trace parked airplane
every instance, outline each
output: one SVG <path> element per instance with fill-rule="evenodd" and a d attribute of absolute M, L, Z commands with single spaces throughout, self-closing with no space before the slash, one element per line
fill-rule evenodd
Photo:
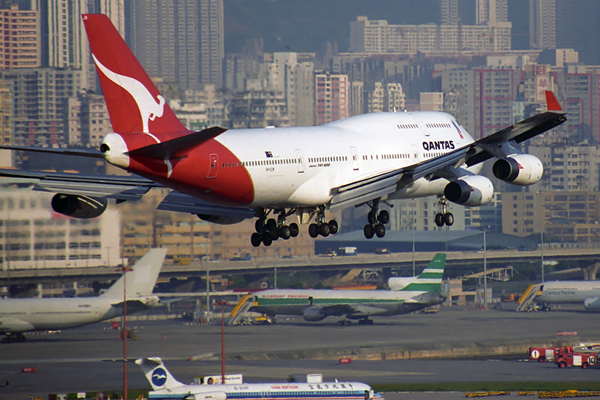
<path fill-rule="evenodd" d="M 422 273 L 400 290 L 345 290 L 323 289 L 275 289 L 256 292 L 249 297 L 253 302 L 249 310 L 270 315 L 302 315 L 306 321 L 320 321 L 329 316 L 345 316 L 337 323 L 342 324 L 350 323 L 349 319 L 357 319 L 359 324 L 372 324 L 371 316 L 388 316 L 408 313 L 442 303 L 447 298 L 442 291 L 441 284 L 445 264 L 446 254 L 438 253 Z"/>
<path fill-rule="evenodd" d="M 42 298 L 0 299 L 0 332 L 6 335 L 1 342 L 26 341 L 23 332 L 42 330 L 53 330 L 78 327 L 89 324 L 102 321 L 123 315 L 124 307 L 124 277 L 120 277 L 108 290 L 98 297 L 62 298 Z M 127 313 L 134 313 L 159 305 L 159 298 L 152 293 L 166 254 L 166 249 L 152 249 L 132 267 L 133 271 L 127 273 L 126 281 L 127 307 Z"/>
<path fill-rule="evenodd" d="M 287 223 L 294 214 L 300 224 L 308 223 L 310 237 L 327 236 L 339 231 L 336 220 L 326 221 L 326 211 L 353 206 L 367 205 L 370 209 L 364 231 L 365 238 L 383 237 L 390 212 L 379 207 L 388 200 L 432 196 L 439 196 L 440 211 L 434 216 L 437 226 L 452 225 L 455 217 L 447 211 L 447 200 L 465 206 L 480 206 L 492 198 L 494 190 L 491 180 L 479 174 L 483 162 L 494 157 L 493 173 L 500 180 L 522 186 L 534 184 L 543 176 L 543 165 L 535 156 L 521 153 L 518 144 L 563 123 L 566 119 L 552 92 L 546 92 L 548 111 L 524 120 L 477 141 L 472 138 L 453 116 L 439 112 L 401 112 L 365 114 L 314 127 L 239 129 L 210 128 L 197 132 L 185 129 L 108 18 L 103 15 L 85 14 L 83 18 L 114 132 L 106 135 L 99 150 L 86 150 L 0 146 L 5 149 L 37 151 L 102 158 L 111 164 L 139 176 L 90 176 L 62 173 L 0 170 L 0 176 L 38 179 L 35 189 L 58 193 L 52 198 L 52 208 L 57 212 L 77 218 L 93 218 L 105 212 L 108 198 L 122 201 L 138 199 L 154 186 L 174 189 L 159 205 L 159 209 L 197 214 L 200 218 L 214 223 L 229 224 L 256 217 L 255 231 L 250 237 L 253 246 L 268 245 L 280 238 L 286 240 L 299 234 L 298 222 Z"/>
<path fill-rule="evenodd" d="M 532 301 L 539 304 L 551 304 L 574 303 L 583 304 L 587 310 L 600 310 L 600 282 L 596 281 L 554 281 L 530 286 L 525 293 L 535 290 L 535 296 Z"/>
<path fill-rule="evenodd" d="M 180 399 L 213 400 L 238 399 L 249 400 L 277 399 L 338 400 L 383 400 L 382 396 L 376 393 L 367 384 L 356 382 L 333 382 L 311 383 L 264 383 L 222 384 L 186 385 L 176 380 L 169 372 L 160 358 L 143 358 L 135 361 L 141 367 L 153 390 L 149 392 L 148 399 Z"/>

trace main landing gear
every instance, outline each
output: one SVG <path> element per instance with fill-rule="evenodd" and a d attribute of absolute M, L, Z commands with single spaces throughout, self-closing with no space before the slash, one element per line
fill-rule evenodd
<path fill-rule="evenodd" d="M 320 207 L 317 213 L 316 223 L 310 223 L 308 231 L 310 237 L 315 238 L 320 235 L 326 237 L 332 234 L 336 234 L 338 231 L 338 225 L 337 221 L 333 220 L 326 222 L 325 217 L 325 211 L 324 207 Z"/>
<path fill-rule="evenodd" d="M 438 204 L 442 208 L 442 212 L 435 214 L 435 223 L 438 227 L 442 227 L 445 225 L 452 226 L 454 222 L 454 217 L 452 213 L 448 212 L 448 201 L 443 197 L 439 199 Z"/>
<path fill-rule="evenodd" d="M 371 208 L 368 214 L 368 224 L 364 226 L 364 235 L 367 239 L 371 239 L 376 235 L 380 238 L 384 237 L 386 232 L 384 224 L 389 223 L 389 214 L 387 210 L 378 211 L 379 199 L 372 200 L 372 204 L 367 203 Z"/>
<path fill-rule="evenodd" d="M 255 223 L 255 228 L 256 232 L 251 235 L 251 242 L 254 247 L 259 247 L 262 242 L 266 246 L 270 246 L 272 242 L 281 239 L 286 240 L 299 235 L 299 226 L 295 222 L 288 225 L 285 222 L 286 217 L 290 215 L 285 212 L 285 210 L 281 210 L 276 221 L 274 218 L 267 219 L 267 213 L 263 212 Z"/>
<path fill-rule="evenodd" d="M 21 333 L 8 333 L 2 338 L 1 342 L 4 343 L 22 342 L 26 341 L 26 337 Z"/>
<path fill-rule="evenodd" d="M 372 320 L 367 317 L 366 318 L 358 320 L 358 324 L 361 325 L 371 325 L 373 324 L 373 320 Z"/>
<path fill-rule="evenodd" d="M 258 219 L 255 223 L 255 231 L 251 236 L 251 242 L 254 247 L 258 247 L 262 244 L 269 247 L 275 241 L 279 239 L 287 240 L 299 235 L 299 227 L 297 223 L 286 224 L 286 218 L 293 214 L 295 210 L 291 208 L 288 212 L 281 210 L 275 211 L 278 215 L 277 220 L 273 218 L 267 219 L 268 213 L 263 210 L 260 214 Z M 317 211 L 316 222 L 309 225 L 308 232 L 313 239 L 320 235 L 324 237 L 338 233 L 338 223 L 334 220 L 327 222 L 325 220 L 325 207 L 319 207 Z"/>

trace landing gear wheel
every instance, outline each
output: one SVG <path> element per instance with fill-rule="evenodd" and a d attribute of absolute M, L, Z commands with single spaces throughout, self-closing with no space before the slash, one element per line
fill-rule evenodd
<path fill-rule="evenodd" d="M 319 234 L 319 228 L 317 224 L 313 223 L 309 225 L 309 230 L 308 228 L 309 236 L 312 238 L 316 238 Z"/>
<path fill-rule="evenodd" d="M 270 234 L 268 232 L 267 235 L 266 233 L 262 239 L 264 245 L 268 247 L 269 246 L 271 245 L 273 241 Z"/>
<path fill-rule="evenodd" d="M 381 211 L 380 211 L 377 218 L 380 223 L 383 224 L 387 224 L 389 221 L 389 214 L 387 210 L 383 210 Z"/>
<path fill-rule="evenodd" d="M 271 232 L 276 230 L 277 226 L 277 223 L 274 218 L 273 220 L 272 218 L 266 221 L 266 228 Z"/>
<path fill-rule="evenodd" d="M 372 239 L 374 235 L 374 229 L 372 225 L 371 224 L 367 224 L 364 228 L 364 234 L 365 238 L 370 239 Z"/>
<path fill-rule="evenodd" d="M 328 222 L 330 233 L 331 234 L 336 234 L 338 231 L 338 225 L 337 221 L 333 220 L 332 220 Z"/>
<path fill-rule="evenodd" d="M 299 228 L 297 224 L 295 223 L 293 223 L 289 225 L 291 236 L 292 237 L 297 237 L 299 233 Z"/>
<path fill-rule="evenodd" d="M 259 233 L 263 231 L 265 223 L 264 219 L 260 219 L 260 217 L 255 223 L 255 228 L 256 232 L 260 232 Z"/>
<path fill-rule="evenodd" d="M 448 212 L 448 213 L 443 214 L 443 218 L 444 222 L 447 226 L 452 226 L 454 222 L 454 218 L 453 214 Z"/>
<path fill-rule="evenodd" d="M 368 214 L 368 222 L 372 225 L 373 225 L 377 223 L 377 219 L 375 214 L 372 209 Z"/>
<path fill-rule="evenodd" d="M 437 213 L 435 216 L 435 223 L 438 227 L 442 227 L 444 224 L 444 215 L 440 213 Z"/>
<path fill-rule="evenodd" d="M 274 241 L 278 240 L 280 235 L 279 234 L 279 230 L 276 226 L 275 228 L 267 230 L 272 240 L 273 241 Z"/>
<path fill-rule="evenodd" d="M 385 226 L 382 224 L 377 224 L 376 226 L 375 224 L 374 230 L 376 234 L 379 238 L 383 238 L 385 235 Z"/>
<path fill-rule="evenodd" d="M 283 225 L 279 230 L 279 235 L 281 239 L 288 240 L 291 236 L 291 230 L 289 226 Z"/>
<path fill-rule="evenodd" d="M 251 235 L 251 242 L 253 247 L 259 247 L 262 242 L 262 238 L 260 234 L 256 232 Z"/>
<path fill-rule="evenodd" d="M 330 228 L 328 224 L 324 223 L 320 225 L 319 226 L 319 234 L 325 237 L 329 236 L 330 232 Z"/>

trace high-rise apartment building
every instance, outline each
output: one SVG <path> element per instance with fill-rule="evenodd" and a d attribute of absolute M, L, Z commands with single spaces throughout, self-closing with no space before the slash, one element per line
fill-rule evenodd
<path fill-rule="evenodd" d="M 217 88 L 223 85 L 222 66 L 224 55 L 223 0 L 136 0 L 132 9 L 133 38 L 130 42 L 138 59 L 151 77 L 160 77 L 166 82 L 179 84 L 180 89 L 199 89 L 202 84 L 214 84 Z"/>
<path fill-rule="evenodd" d="M 199 0 L 200 14 L 200 54 L 201 82 L 205 84 L 213 84 L 218 87 L 222 87 L 222 63 L 224 56 L 224 11 L 223 0 Z"/>
<path fill-rule="evenodd" d="M 12 5 L 9 10 L 0 10 L 0 15 L 3 21 L 0 25 L 0 34 L 3 39 L 0 43 L 0 69 L 29 68 L 36 68 L 40 66 L 40 49 L 39 32 L 38 11 L 31 11 L 19 10 L 17 5 Z"/>
<path fill-rule="evenodd" d="M 533 49 L 556 49 L 556 0 L 529 0 L 529 10 L 530 46 Z"/>
<path fill-rule="evenodd" d="M 324 72 L 315 74 L 315 119 L 316 125 L 320 125 L 337 120 L 349 117 L 349 85 L 348 76 L 343 74 L 331 74 Z"/>
<path fill-rule="evenodd" d="M 81 70 L 40 68 L 38 69 L 24 69 L 0 70 L 0 78 L 8 81 L 12 90 L 13 112 L 13 123 L 14 129 L 13 136 L 15 145 L 44 146 L 67 143 L 67 131 L 65 119 L 67 103 L 66 98 L 75 97 L 81 86 Z"/>
<path fill-rule="evenodd" d="M 441 25 L 458 25 L 460 16 L 459 13 L 459 0 L 441 0 L 440 9 L 440 13 L 441 19 L 440 21 Z"/>
<path fill-rule="evenodd" d="M 486 52 L 511 50 L 511 22 L 498 22 L 494 24 L 480 25 L 437 25 L 433 24 L 413 25 L 390 25 L 386 20 L 370 21 L 364 16 L 358 16 L 356 21 L 350 21 L 350 48 L 353 53 L 373 53 L 377 54 L 392 53 L 414 54 L 418 52 L 432 52 L 453 53 L 461 51 Z"/>
<path fill-rule="evenodd" d="M 513 123 L 513 103 L 516 99 L 520 79 L 520 75 L 514 69 L 501 69 L 446 70 L 442 72 L 442 92 L 447 93 L 454 92 L 457 97 L 454 103 L 457 107 L 453 114 L 457 119 L 476 140 L 496 132 Z"/>
<path fill-rule="evenodd" d="M 68 68 L 81 70 L 81 87 L 93 91 L 97 90 L 97 77 L 81 15 L 87 13 L 102 13 L 109 17 L 121 35 L 125 37 L 125 19 L 124 2 L 117 0 L 96 0 L 91 2 L 87 0 L 34 0 L 32 7 L 39 12 L 41 44 L 41 63 L 42 67 L 59 68 Z"/>
<path fill-rule="evenodd" d="M 482 25 L 499 26 L 499 25 L 508 21 L 508 13 L 507 0 L 476 0 L 476 25 Z"/>

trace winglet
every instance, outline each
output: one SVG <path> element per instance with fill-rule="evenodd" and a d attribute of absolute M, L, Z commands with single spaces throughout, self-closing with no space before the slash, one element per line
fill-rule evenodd
<path fill-rule="evenodd" d="M 545 91 L 547 106 L 548 111 L 557 112 L 561 112 L 563 111 L 553 92 L 551 91 Z"/>

